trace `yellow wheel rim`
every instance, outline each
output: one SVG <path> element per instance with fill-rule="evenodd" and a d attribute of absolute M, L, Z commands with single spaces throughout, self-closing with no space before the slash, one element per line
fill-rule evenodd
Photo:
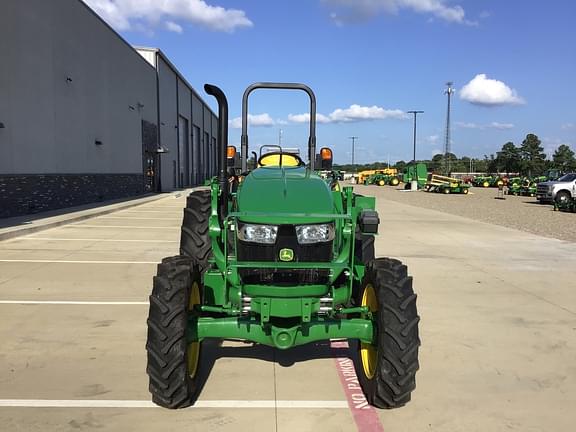
<path fill-rule="evenodd" d="M 398 179 L 393 179 L 391 182 L 393 186 L 399 185 L 397 184 L 399 183 Z"/>
<path fill-rule="evenodd" d="M 373 378 L 376 372 L 377 360 L 377 349 L 371 344 L 361 343 L 361 360 L 365 376 L 369 379 Z M 365 288 L 362 297 L 362 306 L 368 306 L 369 310 L 374 313 L 378 311 L 378 304 L 373 285 L 369 284 Z"/>
<path fill-rule="evenodd" d="M 380 180 L 379 183 L 380 186 L 384 186 L 385 184 L 386 183 L 382 180 Z"/>
<path fill-rule="evenodd" d="M 200 350 L 200 342 L 193 342 L 188 345 L 187 352 L 187 367 L 188 373 L 192 378 L 196 375 L 198 367 Z M 198 282 L 193 282 L 191 289 L 190 297 L 188 306 L 188 310 L 192 310 L 194 306 L 200 304 L 200 290 Z"/>
<path fill-rule="evenodd" d="M 488 183 L 487 181 L 483 183 L 483 187 L 489 187 L 489 181 Z"/>

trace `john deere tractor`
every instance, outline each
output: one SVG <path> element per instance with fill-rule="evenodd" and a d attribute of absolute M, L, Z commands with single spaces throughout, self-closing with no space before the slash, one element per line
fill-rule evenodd
<path fill-rule="evenodd" d="M 228 106 L 224 92 L 212 85 L 205 85 L 206 92 L 216 98 L 219 106 L 218 152 L 219 176 L 212 179 L 208 189 L 195 190 L 188 196 L 181 231 L 180 255 L 163 259 L 154 278 L 148 320 L 147 350 L 149 387 L 154 403 L 167 408 L 179 408 L 194 404 L 202 384 L 200 371 L 206 363 L 201 347 L 209 339 L 231 339 L 247 341 L 285 350 L 296 346 L 329 339 L 349 339 L 356 355 L 356 371 L 367 400 L 378 408 L 396 408 L 408 402 L 415 387 L 419 344 L 416 298 L 406 266 L 393 258 L 375 258 L 374 241 L 379 222 L 374 198 L 355 194 L 351 186 L 332 191 L 316 170 L 331 170 L 332 150 L 323 147 L 316 155 L 316 99 L 311 89 L 303 84 L 281 83 L 257 83 L 248 87 L 243 95 L 240 164 L 241 175 L 229 174 L 235 151 L 227 146 Z M 254 169 L 248 173 L 248 97 L 255 89 L 290 89 L 304 91 L 310 98 L 310 125 L 307 160 L 279 148 L 271 152 L 261 152 Z"/>

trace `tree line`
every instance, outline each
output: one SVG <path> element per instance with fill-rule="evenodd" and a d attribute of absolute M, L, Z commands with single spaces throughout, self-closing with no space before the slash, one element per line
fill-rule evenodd
<path fill-rule="evenodd" d="M 506 142 L 496 154 L 485 155 L 484 158 L 472 158 L 465 156 L 458 158 L 454 153 L 442 154 L 436 154 L 432 159 L 417 161 L 426 163 L 430 171 L 439 172 L 446 172 L 448 166 L 450 172 L 479 172 L 492 174 L 501 173 L 516 173 L 527 176 L 533 176 L 542 175 L 546 170 L 555 168 L 565 172 L 576 172 L 576 159 L 574 151 L 567 145 L 563 144 L 559 146 L 553 154 L 552 159 L 548 159 L 541 142 L 536 134 L 528 134 L 519 147 L 512 142 Z M 388 164 L 384 162 L 375 162 L 368 164 L 354 164 L 334 165 L 335 169 L 347 171 L 357 171 L 387 168 Z M 392 165 L 400 171 L 409 163 L 405 161 L 399 161 Z"/>

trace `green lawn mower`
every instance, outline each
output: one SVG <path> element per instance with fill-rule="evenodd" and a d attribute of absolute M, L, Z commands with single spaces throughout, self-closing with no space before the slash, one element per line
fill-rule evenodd
<path fill-rule="evenodd" d="M 350 186 L 333 191 L 315 170 L 331 170 L 332 151 L 324 147 L 316 155 L 316 99 L 311 89 L 303 84 L 279 83 L 257 83 L 248 87 L 243 95 L 240 164 L 241 176 L 230 177 L 227 157 L 228 105 L 224 93 L 215 86 L 205 85 L 206 92 L 216 98 L 219 106 L 218 153 L 218 176 L 211 180 L 209 189 L 193 191 L 187 198 L 181 232 L 180 255 L 163 259 L 154 278 L 148 319 L 147 366 L 152 400 L 162 407 L 179 408 L 193 404 L 202 385 L 201 371 L 207 359 L 202 354 L 203 344 L 210 339 L 234 339 L 266 345 L 281 350 L 322 340 L 349 339 L 354 350 L 358 379 L 369 403 L 380 408 L 398 408 L 408 402 L 415 387 L 415 374 L 419 367 L 418 358 L 419 341 L 416 299 L 406 265 L 393 258 L 375 258 L 374 241 L 379 222 L 374 198 L 355 194 Z M 256 168 L 248 173 L 248 97 L 255 89 L 290 89 L 304 91 L 310 97 L 310 129 L 308 143 L 308 161 L 282 150 L 260 154 Z M 302 394 L 307 390 L 302 380 Z"/>

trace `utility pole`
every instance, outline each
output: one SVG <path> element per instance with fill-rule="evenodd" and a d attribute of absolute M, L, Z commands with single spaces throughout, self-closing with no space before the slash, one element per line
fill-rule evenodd
<path fill-rule="evenodd" d="M 451 103 L 451 96 L 455 90 L 452 88 L 453 82 L 447 82 L 446 84 L 447 88 L 444 93 L 447 95 L 447 114 L 446 121 L 445 144 L 444 165 L 445 171 L 444 175 L 449 175 L 450 171 L 450 162 L 449 153 L 451 153 L 450 130 L 450 125 Z"/>
<path fill-rule="evenodd" d="M 407 113 L 410 113 L 414 115 L 413 132 L 413 162 L 416 163 L 416 130 L 417 114 L 424 113 L 424 111 L 413 110 L 411 111 L 407 111 Z"/>
<path fill-rule="evenodd" d="M 355 166 L 354 168 L 355 161 L 355 157 L 354 159 L 355 153 L 355 141 L 359 138 L 356 136 L 352 136 L 348 138 L 352 140 L 352 168 L 355 173 Z"/>
<path fill-rule="evenodd" d="M 282 138 L 283 130 L 281 129 L 279 129 L 279 134 L 278 141 L 280 148 L 282 144 Z"/>

